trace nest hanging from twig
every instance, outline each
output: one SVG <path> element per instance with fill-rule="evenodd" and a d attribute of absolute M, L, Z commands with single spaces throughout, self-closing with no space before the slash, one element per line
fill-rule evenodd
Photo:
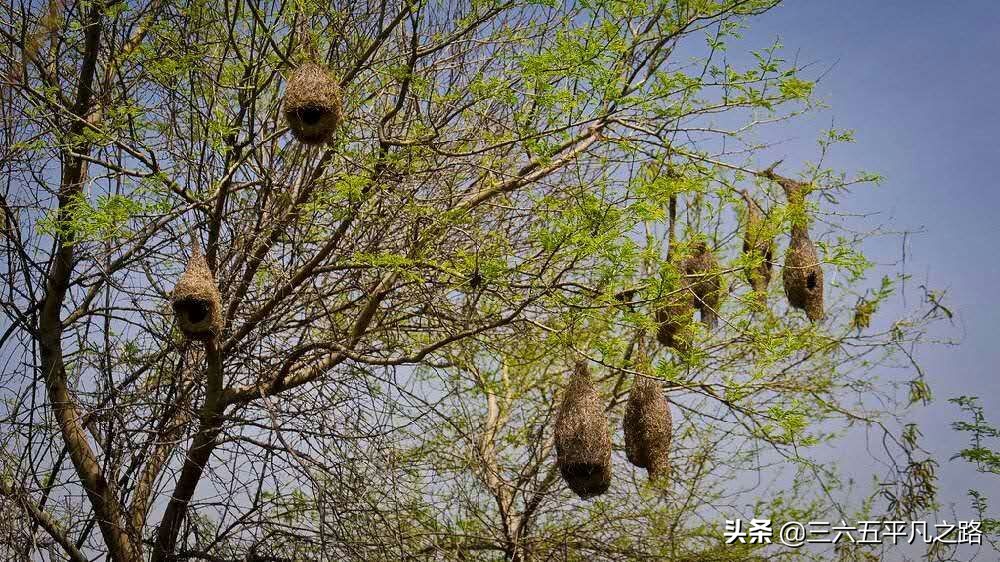
<path fill-rule="evenodd" d="M 744 271 L 745 276 L 759 303 L 764 306 L 767 301 L 767 289 L 772 276 L 774 241 L 765 231 L 765 222 L 763 210 L 754 199 L 745 192 L 740 191 L 747 203 L 747 223 L 743 241 L 743 252 L 751 263 L 747 265 Z"/>
<path fill-rule="evenodd" d="M 584 500 L 604 493 L 608 490 L 611 480 L 611 460 L 612 446 L 607 414 L 594 386 L 586 363 L 578 362 L 575 367 L 558 413 L 555 428 L 555 442 L 558 466 L 562 476 L 571 490 Z"/>
<path fill-rule="evenodd" d="M 785 294 L 790 306 L 804 310 L 810 321 L 818 321 L 824 317 L 824 285 L 823 272 L 815 245 L 810 238 L 808 230 L 808 219 L 805 215 L 805 197 L 810 188 L 810 184 L 790 179 L 774 173 L 773 166 L 763 175 L 777 182 L 784 191 L 792 217 L 791 240 L 785 258 L 782 277 Z"/>
<path fill-rule="evenodd" d="M 672 422 L 668 401 L 661 391 L 660 386 L 656 381 L 640 375 L 636 375 L 628 399 L 623 420 L 626 457 L 635 466 L 647 469 L 650 480 L 663 479 L 669 472 L 669 451 L 671 442 Z"/>
<path fill-rule="evenodd" d="M 184 271 L 171 293 L 171 303 L 179 329 L 191 339 L 206 340 L 220 335 L 223 327 L 221 295 L 205 259 L 196 247 Z"/>
<path fill-rule="evenodd" d="M 656 337 L 658 342 L 665 347 L 669 347 L 681 352 L 687 351 L 690 347 L 692 336 L 692 319 L 695 307 L 694 295 L 686 281 L 682 280 L 679 289 L 672 291 L 661 299 L 655 310 L 655 319 L 658 325 Z"/>
<path fill-rule="evenodd" d="M 723 279 L 718 270 L 718 263 L 714 255 L 704 241 L 692 243 L 692 254 L 682 262 L 682 269 L 685 275 L 689 277 L 691 290 L 694 295 L 694 305 L 700 312 L 701 321 L 710 328 L 716 328 L 718 321 L 718 309 L 724 295 Z"/>
<path fill-rule="evenodd" d="M 824 317 L 824 284 L 823 271 L 819 263 L 818 255 L 814 244 L 809 237 L 806 227 L 798 225 L 792 228 L 791 242 L 786 254 L 782 275 L 784 289 L 788 302 L 792 307 L 804 310 L 808 318 L 813 321 L 818 321 Z"/>
<path fill-rule="evenodd" d="M 285 94 L 283 107 L 285 118 L 295 138 L 304 144 L 313 145 L 321 144 L 331 139 L 334 132 L 342 120 L 341 95 L 339 84 L 332 72 L 325 67 L 315 63 L 305 63 L 295 70 L 289 79 Z"/>

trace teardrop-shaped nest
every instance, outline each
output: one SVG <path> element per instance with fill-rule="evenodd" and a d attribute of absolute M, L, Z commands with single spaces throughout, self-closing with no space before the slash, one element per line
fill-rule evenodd
<path fill-rule="evenodd" d="M 198 340 L 206 340 L 221 334 L 223 326 L 221 296 L 213 276 L 203 256 L 196 252 L 190 259 L 184 272 L 176 284 L 171 294 L 171 303 L 179 329 L 190 338 Z"/>
<path fill-rule="evenodd" d="M 650 480 L 665 478 L 669 472 L 669 453 L 672 436 L 672 421 L 668 401 L 661 391 L 660 386 L 656 381 L 636 374 L 627 402 L 623 422 L 626 457 L 635 466 L 647 469 Z"/>
<path fill-rule="evenodd" d="M 785 293 L 790 306 L 804 310 L 808 318 L 813 321 L 818 321 L 824 317 L 824 284 L 823 271 L 820 265 L 816 248 L 804 226 L 793 227 L 791 241 L 786 254 L 782 276 Z"/>
<path fill-rule="evenodd" d="M 328 68 L 315 63 L 305 63 L 295 70 L 289 78 L 285 94 L 283 108 L 285 118 L 295 138 L 306 145 L 318 145 L 330 140 L 342 120 L 341 93 L 338 80 Z"/>
<path fill-rule="evenodd" d="M 747 222 L 743 240 L 743 253 L 753 262 L 744 269 L 744 274 L 759 303 L 765 305 L 767 300 L 767 289 L 771 281 L 773 264 L 774 242 L 764 231 L 765 221 L 764 213 L 755 200 L 748 195 L 744 194 L 747 204 Z"/>
<path fill-rule="evenodd" d="M 681 266 L 685 275 L 689 277 L 690 287 L 695 297 L 694 301 L 695 307 L 699 309 L 702 322 L 710 328 L 716 328 L 718 321 L 717 312 L 724 296 L 723 280 L 719 270 L 718 260 L 705 242 L 696 242 L 691 245 L 692 253 L 684 259 Z"/>
<path fill-rule="evenodd" d="M 555 443 L 557 455 L 557 464 L 563 477 L 570 489 L 584 500 L 607 492 L 611 481 L 611 461 L 612 445 L 607 416 L 601 400 L 594 386 L 586 363 L 578 362 L 575 367 L 558 413 L 555 428 Z"/>
<path fill-rule="evenodd" d="M 656 337 L 658 342 L 662 345 L 683 352 L 690 348 L 692 333 L 691 325 L 695 306 L 694 295 L 687 282 L 682 281 L 680 288 L 671 292 L 665 296 L 657 303 L 655 311 L 655 319 L 658 325 Z"/>

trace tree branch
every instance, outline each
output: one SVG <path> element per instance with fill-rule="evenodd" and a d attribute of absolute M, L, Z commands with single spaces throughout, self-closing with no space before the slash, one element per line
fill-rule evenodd
<path fill-rule="evenodd" d="M 24 508 L 35 522 L 45 530 L 54 541 L 60 545 L 73 562 L 89 562 L 88 558 L 78 549 L 68 537 L 65 530 L 46 512 L 30 499 L 24 491 L 19 489 L 15 490 L 12 486 L 0 481 L 0 494 L 12 498 Z"/>
<path fill-rule="evenodd" d="M 104 475 L 81 423 L 83 416 L 69 391 L 61 341 L 63 328 L 60 316 L 73 269 L 73 233 L 59 233 L 54 240 L 53 260 L 46 283 L 46 289 L 38 319 L 38 339 L 42 374 L 46 381 L 49 399 L 76 471 L 82 482 L 94 511 L 109 554 L 114 562 L 133 562 L 142 558 L 134 537 L 134 530 L 128 529 L 116 491 Z M 72 154 L 89 154 L 90 146 L 79 140 L 93 97 L 93 89 L 101 38 L 102 2 L 92 2 L 84 23 L 84 50 L 76 99 L 72 110 L 77 119 L 70 125 L 69 132 L 74 144 L 64 151 L 62 175 L 59 192 L 58 219 L 65 220 L 68 205 L 82 190 L 87 174 L 85 160 Z"/>

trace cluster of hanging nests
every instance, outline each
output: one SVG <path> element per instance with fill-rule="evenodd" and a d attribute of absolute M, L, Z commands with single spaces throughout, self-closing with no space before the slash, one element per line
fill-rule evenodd
<path fill-rule="evenodd" d="M 290 75 L 283 102 L 283 113 L 293 137 L 305 145 L 318 145 L 329 142 L 342 121 L 341 96 L 340 86 L 334 74 L 326 67 L 314 62 L 308 62 L 301 65 Z M 221 295 L 213 275 L 205 259 L 201 254 L 196 240 L 192 234 L 192 254 L 183 273 L 171 293 L 170 300 L 177 326 L 186 337 L 193 340 L 206 341 L 220 336 L 223 329 L 222 304 Z"/>
<path fill-rule="evenodd" d="M 674 248 L 669 248 L 671 265 L 680 273 L 680 279 L 671 281 L 654 309 L 654 316 L 658 326 L 657 339 L 662 345 L 682 353 L 690 350 L 694 310 L 698 310 L 701 322 L 710 330 L 718 324 L 718 309 L 727 292 L 715 255 L 704 240 L 697 239 L 689 242 L 679 258 Z M 785 193 L 791 218 L 790 240 L 782 270 L 783 289 L 790 308 L 803 310 L 810 321 L 818 321 L 824 317 L 824 278 L 816 247 L 810 238 L 805 203 L 808 184 L 785 178 L 768 169 L 760 175 L 779 184 Z M 756 200 L 744 191 L 739 191 L 747 204 L 745 229 L 743 233 L 743 252 L 747 262 L 743 272 L 757 303 L 764 307 L 767 301 L 767 289 L 772 277 L 775 247 L 774 236 L 768 233 L 763 210 Z"/>
<path fill-rule="evenodd" d="M 609 420 L 586 363 L 578 362 L 574 368 L 564 394 L 555 425 L 555 442 L 558 468 L 568 487 L 582 499 L 588 499 L 604 493 L 610 488 L 612 474 L 612 439 L 608 425 Z M 655 380 L 636 373 L 627 403 L 623 423 L 626 458 L 635 466 L 646 469 L 651 481 L 664 481 L 668 475 L 672 425 L 669 403 Z"/>
<path fill-rule="evenodd" d="M 607 492 L 611 482 L 612 439 L 608 427 L 608 416 L 585 363 L 576 363 L 557 415 L 555 434 L 558 467 L 569 488 L 584 500 Z M 697 238 L 688 242 L 681 252 L 670 251 L 670 264 L 680 275 L 669 282 L 666 292 L 657 302 L 654 313 L 657 324 L 656 338 L 660 344 L 684 353 L 691 347 L 695 311 L 699 311 L 699 320 L 709 329 L 717 327 L 719 308 L 727 292 L 717 258 L 705 240 Z M 637 373 L 634 378 L 623 418 L 625 455 L 631 464 L 647 470 L 650 481 L 665 481 L 669 475 L 672 422 L 669 403 L 656 379 Z M 809 320 L 818 321 L 824 317 L 823 274 L 816 248 L 809 235 L 805 207 L 806 184 L 782 177 L 769 170 L 761 175 L 777 182 L 785 192 L 791 216 L 791 237 L 782 272 L 784 291 L 790 307 L 804 311 Z M 774 237 L 767 232 L 763 208 L 747 193 L 740 192 L 747 204 L 743 249 L 747 263 L 743 272 L 757 302 L 766 306 L 768 285 L 771 281 L 775 247 Z M 638 356 L 645 357 L 644 349 Z"/>
<path fill-rule="evenodd" d="M 608 417 L 585 362 L 576 363 L 556 419 L 555 442 L 559 471 L 571 490 L 584 500 L 604 493 L 610 488 L 612 473 L 612 440 L 608 427 Z M 682 352 L 690 348 L 694 311 L 698 310 L 700 321 L 710 329 L 717 327 L 719 306 L 727 293 L 715 254 L 704 240 L 692 240 L 682 260 L 674 260 L 681 277 L 660 301 L 654 313 L 658 326 L 656 337 L 661 344 Z M 669 403 L 656 380 L 636 373 L 623 416 L 625 454 L 629 462 L 646 470 L 651 481 L 665 480 L 668 475 L 672 425 Z M 283 113 L 293 137 L 307 146 L 328 143 L 342 120 L 340 84 L 327 67 L 311 62 L 299 66 L 289 78 L 283 103 Z M 815 246 L 809 237 L 804 208 L 805 185 L 767 172 L 763 174 L 783 187 L 793 216 L 790 241 L 782 274 L 785 293 L 790 306 L 804 310 L 810 321 L 823 318 L 823 275 Z M 205 341 L 218 337 L 223 329 L 221 294 L 211 271 L 194 238 L 193 251 L 186 268 L 171 293 L 171 303 L 179 329 L 189 339 Z M 744 269 L 746 279 L 761 305 L 766 303 L 766 294 L 772 271 L 774 240 L 764 232 L 764 212 L 754 199 L 743 192 L 747 205 L 743 250 L 750 264 Z"/>

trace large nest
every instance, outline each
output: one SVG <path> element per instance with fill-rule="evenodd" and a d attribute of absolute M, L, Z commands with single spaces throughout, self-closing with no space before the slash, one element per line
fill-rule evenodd
<path fill-rule="evenodd" d="M 221 334 L 223 326 L 221 310 L 222 306 L 220 293 L 205 258 L 196 250 L 192 255 L 184 272 L 176 284 L 171 295 L 171 301 L 178 327 L 188 337 L 199 340 L 207 340 Z"/>
<path fill-rule="evenodd" d="M 602 494 L 608 490 L 611 480 L 611 461 L 612 445 L 607 416 L 600 398 L 593 385 L 589 371 L 585 363 L 576 364 L 557 416 L 555 431 L 555 441 L 558 468 L 570 489 L 584 500 Z"/>
<path fill-rule="evenodd" d="M 806 227 L 801 225 L 792 226 L 791 242 L 786 254 L 782 276 L 785 294 L 789 303 L 792 307 L 804 310 L 808 318 L 813 321 L 821 320 L 824 315 L 824 303 L 823 298 L 824 286 L 823 273 L 814 243 L 810 240 Z"/>
<path fill-rule="evenodd" d="M 774 241 L 766 232 L 764 213 L 756 201 L 743 191 L 744 197 L 747 203 L 746 227 L 743 240 L 743 252 L 750 262 L 744 271 L 747 280 L 761 305 L 766 304 L 767 298 L 767 289 L 772 276 Z"/>
<path fill-rule="evenodd" d="M 330 70 L 316 63 L 306 63 L 295 70 L 289 79 L 284 98 L 284 114 L 293 134 L 300 142 L 311 145 L 317 145 L 328 141 L 342 120 L 341 95 L 339 84 L 336 78 Z"/>
<path fill-rule="evenodd" d="M 631 463 L 638 467 L 647 469 L 649 479 L 654 480 L 667 476 L 669 472 L 669 451 L 671 442 L 672 422 L 668 401 L 661 391 L 660 386 L 656 381 L 636 374 L 628 399 L 623 420 L 626 456 Z"/>
<path fill-rule="evenodd" d="M 690 286 L 695 298 L 695 306 L 699 309 L 701 321 L 710 328 L 715 328 L 718 320 L 717 312 L 725 292 L 722 277 L 718 270 L 718 263 L 714 255 L 704 241 L 698 241 L 691 245 L 692 252 L 682 263 L 682 269 L 685 275 L 690 278 Z"/>

